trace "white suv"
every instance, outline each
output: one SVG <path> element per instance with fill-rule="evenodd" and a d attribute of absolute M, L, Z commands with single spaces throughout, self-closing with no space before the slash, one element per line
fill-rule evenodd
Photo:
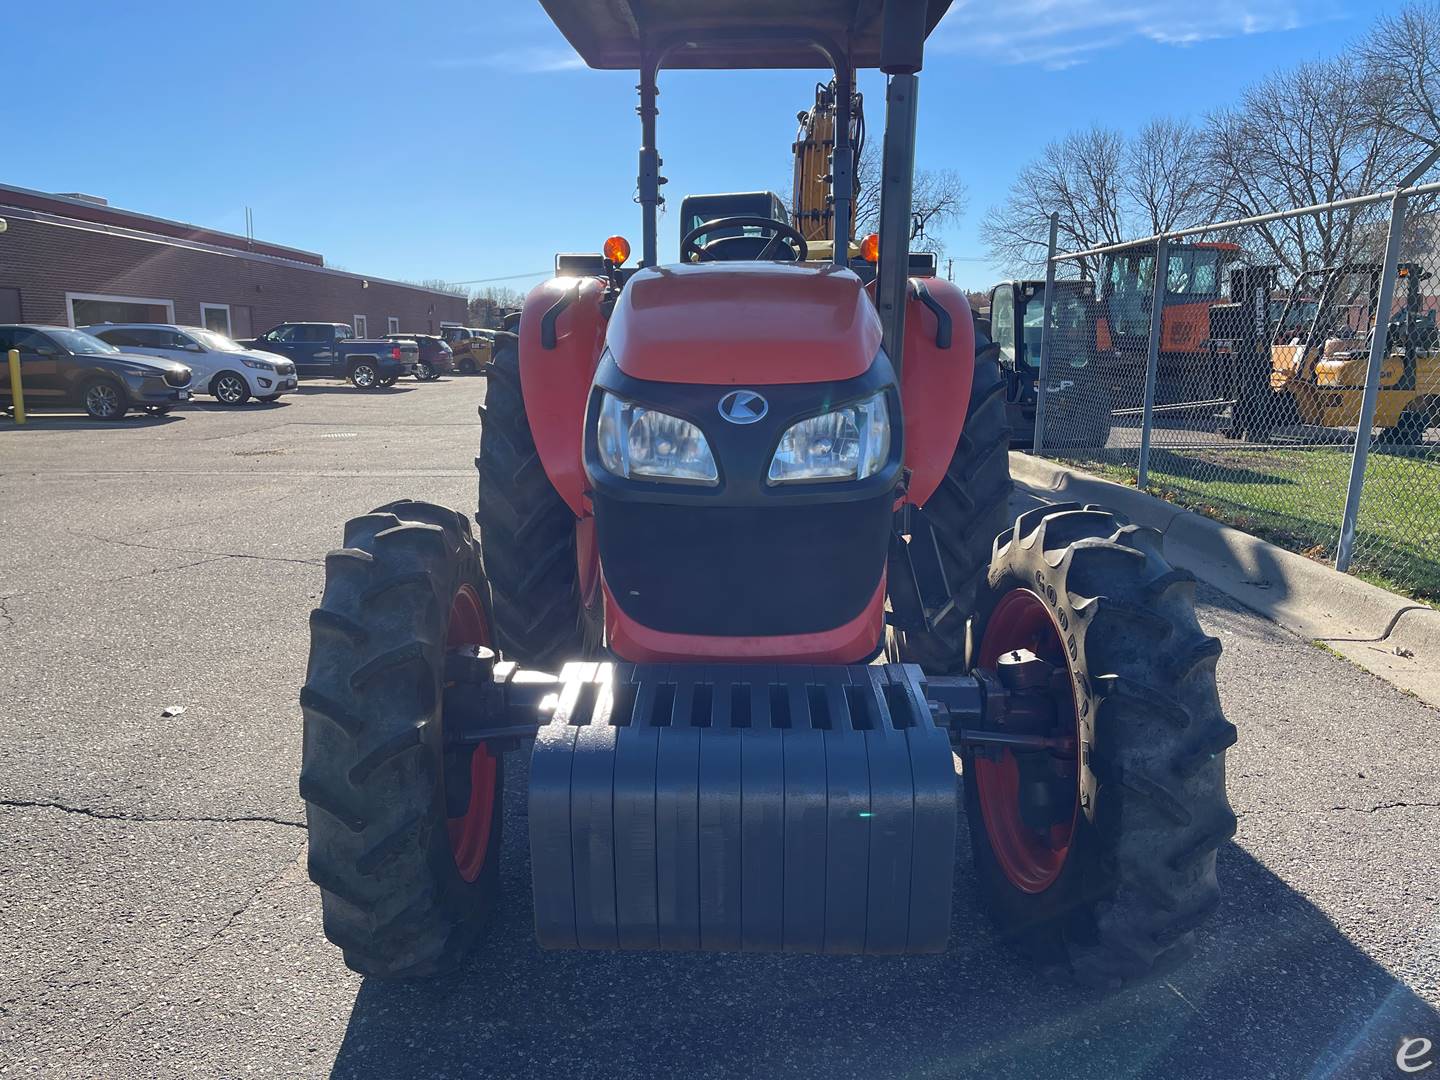
<path fill-rule="evenodd" d="M 273 401 L 298 386 L 294 362 L 277 354 L 245 348 L 224 335 L 201 327 L 160 324 L 99 324 L 84 328 L 86 332 L 127 352 L 147 354 L 182 362 L 193 370 L 191 389 L 197 393 L 208 393 L 223 404 L 239 406 L 254 397 L 261 401 Z"/>

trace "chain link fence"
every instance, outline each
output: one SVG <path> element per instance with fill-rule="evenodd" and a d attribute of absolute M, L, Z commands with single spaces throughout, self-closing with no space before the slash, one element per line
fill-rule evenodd
<path fill-rule="evenodd" d="M 1025 307 L 1025 352 L 1037 369 L 1033 451 L 1117 479 L 1419 599 L 1440 603 L 1440 243 L 1439 184 L 1241 220 L 1083 252 L 1051 252 L 1044 289 Z M 997 301 L 991 312 L 997 340 L 1006 340 L 1006 305 Z"/>

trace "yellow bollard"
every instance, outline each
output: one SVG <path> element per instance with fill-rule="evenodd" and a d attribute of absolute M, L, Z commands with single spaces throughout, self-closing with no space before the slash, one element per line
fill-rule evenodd
<path fill-rule="evenodd" d="M 11 393 L 15 422 L 21 425 L 25 424 L 26 420 L 20 362 L 20 352 L 16 349 L 10 349 L 8 355 Z"/>

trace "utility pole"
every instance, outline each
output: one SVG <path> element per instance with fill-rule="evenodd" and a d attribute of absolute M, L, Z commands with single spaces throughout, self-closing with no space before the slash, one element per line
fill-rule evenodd
<path fill-rule="evenodd" d="M 947 281 L 948 281 L 953 283 L 953 264 L 954 260 L 953 257 L 947 259 Z"/>

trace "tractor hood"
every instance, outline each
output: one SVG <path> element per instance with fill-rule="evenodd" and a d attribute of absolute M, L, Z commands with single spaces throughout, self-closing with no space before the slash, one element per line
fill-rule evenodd
<path fill-rule="evenodd" d="M 882 331 L 877 313 L 859 278 L 847 268 L 764 262 L 739 262 L 668 266 L 641 270 L 628 281 L 608 326 L 607 343 L 622 372 L 637 379 L 677 383 L 732 384 L 785 384 L 836 381 L 857 377 L 869 369 L 881 347 Z"/>

